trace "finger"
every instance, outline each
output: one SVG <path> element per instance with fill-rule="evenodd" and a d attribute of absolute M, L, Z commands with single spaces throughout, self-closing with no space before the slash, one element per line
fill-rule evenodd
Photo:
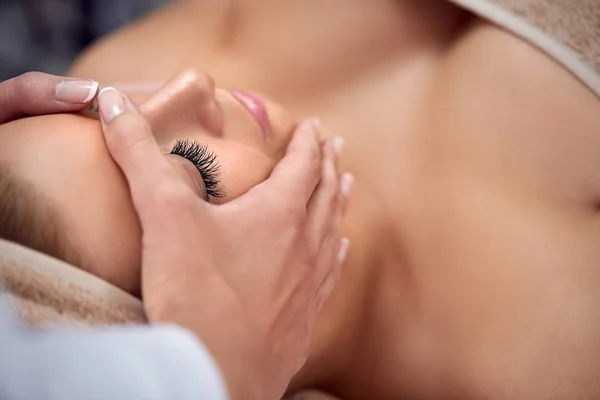
<path fill-rule="evenodd" d="M 98 82 L 90 80 L 60 77 L 39 72 L 29 72 L 0 83 L 0 124 L 29 115 L 39 115 L 64 112 L 72 112 L 84 109 L 91 103 L 98 90 Z"/>
<path fill-rule="evenodd" d="M 316 306 L 316 312 L 320 311 L 325 302 L 331 295 L 340 280 L 342 270 L 349 248 L 349 239 L 344 237 L 339 240 L 339 244 L 333 266 L 325 277 L 317 291 Z"/>
<path fill-rule="evenodd" d="M 178 202 L 189 194 L 189 190 L 181 181 L 161 151 L 152 133 L 151 127 L 135 105 L 124 95 L 112 87 L 102 89 L 99 95 L 98 103 L 105 140 L 111 155 L 122 171 L 129 185 L 134 205 L 139 216 L 145 233 L 154 229 L 163 230 L 170 226 L 171 214 Z"/>
<path fill-rule="evenodd" d="M 341 221 L 346 212 L 347 208 L 348 201 L 351 194 L 355 179 L 353 175 L 349 173 L 343 173 L 340 179 L 340 188 L 339 193 L 340 197 L 339 201 L 340 206 L 338 210 L 337 218 Z"/>
<path fill-rule="evenodd" d="M 321 251 L 326 251 L 338 242 L 342 225 L 342 221 L 346 211 L 348 201 L 354 181 L 353 175 L 345 172 L 340 179 L 339 188 L 338 200 L 333 213 L 333 219 L 325 228 L 327 231 L 324 236 L 320 245 L 321 247 Z"/>
<path fill-rule="evenodd" d="M 340 161 L 341 157 L 345 144 L 345 139 L 341 137 L 335 137 L 332 142 L 333 148 L 336 154 L 335 165 L 336 170 L 339 172 L 340 166 Z"/>
<path fill-rule="evenodd" d="M 331 254 L 333 248 L 337 248 L 339 240 L 343 217 L 345 213 L 348 200 L 350 194 L 354 179 L 353 175 L 346 173 L 341 178 L 335 177 L 339 184 L 339 190 L 335 193 L 323 190 L 323 198 L 319 201 L 323 201 L 324 205 L 321 211 L 323 217 L 318 217 L 319 213 L 309 214 L 309 223 L 313 228 L 317 230 L 318 234 L 313 234 L 313 240 L 322 240 L 314 244 L 319 250 L 319 254 Z M 317 279 L 328 274 L 327 270 L 319 267 L 317 271 Z M 330 196 L 337 196 L 334 200 Z M 316 194 L 321 189 L 318 188 Z M 324 210 L 328 206 L 329 210 Z"/>
<path fill-rule="evenodd" d="M 257 188 L 259 190 L 265 190 L 271 193 L 276 193 L 278 198 L 284 195 L 302 204 L 306 205 L 311 197 L 320 179 L 321 173 L 321 153 L 318 136 L 319 124 L 317 120 L 307 120 L 300 125 L 296 130 L 290 144 L 284 157 L 275 168 L 270 177 Z"/>
<path fill-rule="evenodd" d="M 333 223 L 338 206 L 339 192 L 339 184 L 338 173 L 336 167 L 338 159 L 334 143 L 338 142 L 336 139 L 326 141 L 323 147 L 323 157 L 321 175 L 321 179 L 308 205 L 308 230 L 311 243 L 317 248 L 319 248 L 326 234 Z"/>

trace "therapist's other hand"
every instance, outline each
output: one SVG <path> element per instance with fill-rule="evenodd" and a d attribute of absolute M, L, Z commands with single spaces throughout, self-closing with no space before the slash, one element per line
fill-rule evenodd
<path fill-rule="evenodd" d="M 186 327 L 197 335 L 210 350 L 222 370 L 232 399 L 280 399 L 292 377 L 306 361 L 316 314 L 337 283 L 348 246 L 347 240 L 339 238 L 340 225 L 352 179 L 350 175 L 338 176 L 337 157 L 333 140 L 320 145 L 316 123 L 306 121 L 296 131 L 286 154 L 267 180 L 236 200 L 223 205 L 212 205 L 201 199 L 181 181 L 158 147 L 147 122 L 127 97 L 112 89 L 100 93 L 99 104 L 106 142 L 111 154 L 126 176 L 143 231 L 142 256 L 142 293 L 148 318 L 153 323 L 171 322 Z"/>
<path fill-rule="evenodd" d="M 51 75 L 40 72 L 29 72 L 0 83 L 0 124 L 8 122 L 27 116 L 80 111 L 91 103 L 98 91 L 98 83 L 92 80 L 69 78 Z"/>

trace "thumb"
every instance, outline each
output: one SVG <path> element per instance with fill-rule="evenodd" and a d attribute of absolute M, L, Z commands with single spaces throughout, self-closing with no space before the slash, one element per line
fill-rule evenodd
<path fill-rule="evenodd" d="M 173 207 L 190 196 L 189 190 L 181 181 L 161 151 L 158 145 L 148 122 L 129 98 L 112 87 L 103 88 L 98 97 L 98 104 L 103 132 L 106 144 L 111 155 L 122 171 L 128 183 L 134 205 L 140 219 L 144 233 L 155 232 L 164 232 L 171 224 Z"/>

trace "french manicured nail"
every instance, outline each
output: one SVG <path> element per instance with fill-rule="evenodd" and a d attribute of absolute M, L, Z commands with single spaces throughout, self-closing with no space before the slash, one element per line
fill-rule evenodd
<path fill-rule="evenodd" d="M 125 112 L 125 102 L 123 98 L 119 92 L 114 88 L 110 87 L 106 87 L 101 90 L 98 96 L 98 105 L 100 114 L 104 122 L 108 123 L 115 118 Z"/>
<path fill-rule="evenodd" d="M 341 137 L 337 137 L 333 139 L 333 147 L 335 151 L 337 156 L 340 157 L 342 153 L 345 143 L 345 139 Z"/>
<path fill-rule="evenodd" d="M 340 187 L 340 191 L 342 195 L 342 196 L 347 197 L 346 198 L 350 196 L 352 189 L 354 181 L 354 177 L 352 174 L 348 173 L 344 173 L 341 178 Z"/>
<path fill-rule="evenodd" d="M 66 80 L 61 82 L 56 86 L 54 98 L 58 101 L 71 104 L 81 104 L 90 102 L 95 96 L 98 90 L 98 82 L 91 80 Z"/>
<path fill-rule="evenodd" d="M 340 240 L 340 246 L 338 250 L 337 257 L 338 263 L 343 264 L 346 258 L 348 252 L 349 246 L 349 239 L 345 237 Z"/>

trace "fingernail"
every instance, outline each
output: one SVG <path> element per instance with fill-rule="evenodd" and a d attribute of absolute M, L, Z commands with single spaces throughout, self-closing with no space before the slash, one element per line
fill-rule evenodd
<path fill-rule="evenodd" d="M 340 189 L 342 196 L 346 197 L 346 198 L 350 196 L 352 189 L 354 181 L 355 180 L 353 175 L 349 173 L 344 173 L 341 178 L 340 187 Z"/>
<path fill-rule="evenodd" d="M 105 123 L 108 123 L 115 118 L 125 112 L 125 103 L 123 98 L 119 92 L 114 88 L 110 87 L 106 87 L 101 90 L 98 96 L 98 105 L 101 117 Z"/>
<path fill-rule="evenodd" d="M 340 157 L 344 147 L 345 143 L 345 139 L 341 137 L 337 137 L 333 139 L 333 147 L 335 151 L 337 156 Z"/>
<path fill-rule="evenodd" d="M 345 237 L 340 240 L 340 246 L 337 255 L 337 259 L 340 264 L 343 264 L 346 258 L 348 252 L 349 246 L 349 239 Z"/>
<path fill-rule="evenodd" d="M 61 82 L 56 86 L 54 98 L 58 101 L 65 103 L 75 104 L 82 103 L 80 104 L 86 103 L 92 100 L 98 91 L 98 82 L 91 80 L 66 80 Z"/>

